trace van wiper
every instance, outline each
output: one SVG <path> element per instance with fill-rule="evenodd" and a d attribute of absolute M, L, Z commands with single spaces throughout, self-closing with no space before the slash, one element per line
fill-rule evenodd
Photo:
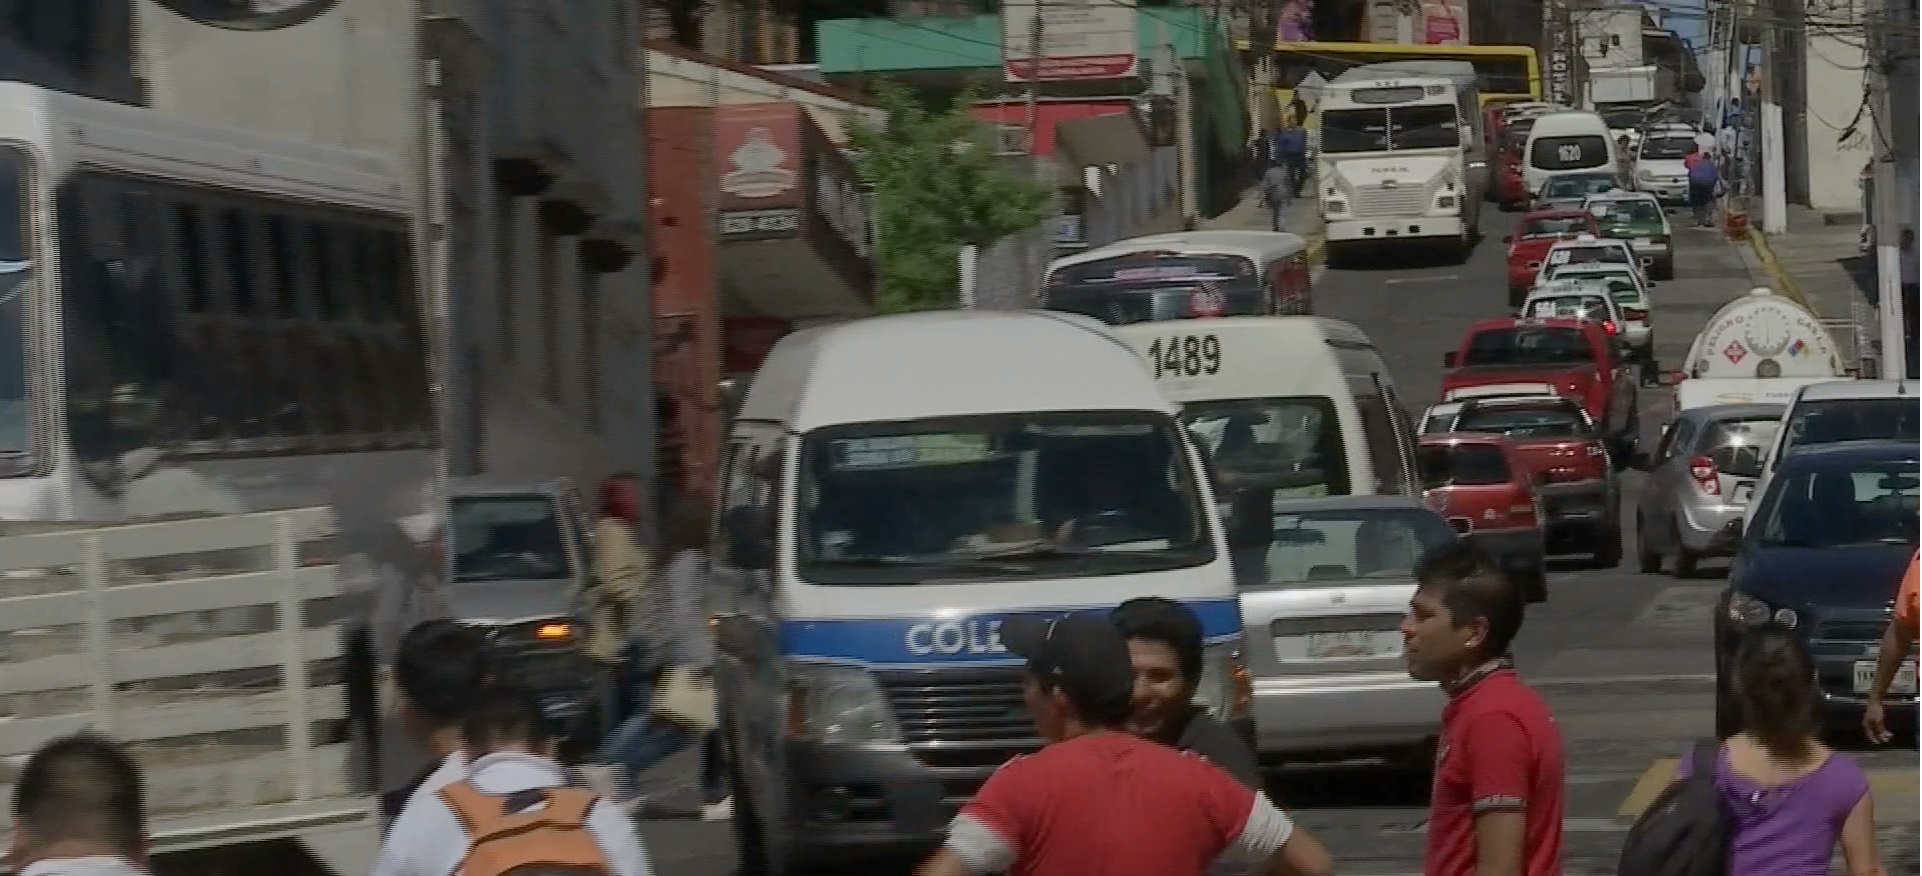
<path fill-rule="evenodd" d="M 826 559 L 815 559 L 808 562 L 808 566 L 822 566 L 856 568 L 883 568 L 927 566 L 938 564 L 929 561 L 900 556 L 872 555 L 858 555 Z"/>
<path fill-rule="evenodd" d="M 960 562 L 990 562 L 1038 559 L 1054 559 L 1086 556 L 1090 551 L 1078 548 L 1068 548 L 1048 542 L 1036 542 L 1010 546 L 999 550 L 968 551 L 957 555 L 954 559 Z"/>

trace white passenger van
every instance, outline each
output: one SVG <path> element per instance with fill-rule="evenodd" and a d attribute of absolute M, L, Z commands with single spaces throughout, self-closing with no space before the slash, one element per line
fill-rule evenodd
<path fill-rule="evenodd" d="M 1555 176 L 1579 173 L 1612 172 L 1618 168 L 1617 146 L 1605 121 L 1596 113 L 1580 110 L 1565 110 L 1543 114 L 1536 119 L 1529 133 L 1523 161 L 1524 184 L 1531 196 L 1540 192 L 1548 179 Z"/>
<path fill-rule="evenodd" d="M 1414 434 L 1385 363 L 1366 334 L 1350 323 L 1314 317 L 1241 318 L 1125 326 L 1115 330 L 1142 358 L 1163 394 L 1181 407 L 1181 419 L 1209 453 L 1222 486 L 1272 489 L 1278 498 L 1361 494 L 1418 495 L 1420 479 L 1415 476 Z"/>
<path fill-rule="evenodd" d="M 759 370 L 732 429 L 723 479 L 711 595 L 719 653 L 716 678 L 733 763 L 742 871 L 775 873 L 854 852 L 874 852 L 937 842 L 957 809 L 1003 762 L 1042 744 L 1023 704 L 1022 663 L 998 641 L 998 625 L 1007 614 L 1106 610 L 1130 598 L 1154 595 L 1183 601 L 1200 616 L 1208 644 L 1201 697 L 1219 716 L 1252 734 L 1247 677 L 1238 662 L 1241 622 L 1227 549 L 1201 453 L 1127 345 L 1090 317 L 1043 311 L 945 311 L 881 317 L 804 330 L 780 340 Z"/>
<path fill-rule="evenodd" d="M 1304 239 L 1292 233 L 1237 230 L 1213 230 L 1166 233 L 1130 238 L 1053 260 L 1047 269 L 1043 306 L 1051 310 L 1085 314 L 1111 324 L 1200 317 L 1248 315 L 1303 315 L 1313 313 L 1313 282 Z"/>

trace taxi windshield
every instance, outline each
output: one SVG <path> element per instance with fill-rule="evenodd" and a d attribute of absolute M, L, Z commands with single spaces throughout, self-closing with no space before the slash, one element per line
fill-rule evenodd
<path fill-rule="evenodd" d="M 1571 265 L 1600 263 L 1623 264 L 1633 264 L 1626 245 L 1612 241 L 1607 243 L 1575 244 L 1558 246 L 1549 253 L 1547 259 L 1549 265 L 1556 268 Z"/>
<path fill-rule="evenodd" d="M 1660 224 L 1664 218 L 1661 208 L 1653 202 L 1641 199 L 1609 201 L 1596 205 L 1600 209 L 1600 220 L 1606 224 Z"/>
<path fill-rule="evenodd" d="M 1215 554 L 1188 455 L 1172 418 L 1147 412 L 1053 412 L 968 416 L 823 428 L 803 438 L 796 498 L 797 575 L 811 583 L 829 585 L 896 585 L 923 582 L 1047 579 L 1186 568 L 1210 562 Z"/>
<path fill-rule="evenodd" d="M 1574 174 L 1552 177 L 1543 184 L 1540 197 L 1547 200 L 1577 199 L 1614 190 L 1620 185 L 1613 174 Z"/>
<path fill-rule="evenodd" d="M 1516 366 L 1589 363 L 1595 361 L 1595 353 L 1583 329 L 1564 326 L 1517 326 L 1481 330 L 1470 338 L 1463 366 Z"/>
<path fill-rule="evenodd" d="M 1572 235 L 1591 232 L 1590 222 L 1582 216 L 1558 216 L 1556 217 L 1540 217 L 1528 220 L 1522 229 L 1521 236 L 1528 237 Z"/>
<path fill-rule="evenodd" d="M 1531 299 L 1526 316 L 1536 318 L 1570 318 L 1601 322 L 1611 319 L 1609 301 L 1601 294 L 1570 294 L 1564 295 L 1541 296 Z"/>
<path fill-rule="evenodd" d="M 1258 569 L 1238 566 L 1245 586 L 1297 589 L 1328 587 L 1360 579 L 1413 580 L 1415 565 L 1426 552 L 1454 541 L 1457 535 L 1441 517 L 1424 508 L 1362 508 L 1275 512 L 1272 543 L 1261 546 Z"/>

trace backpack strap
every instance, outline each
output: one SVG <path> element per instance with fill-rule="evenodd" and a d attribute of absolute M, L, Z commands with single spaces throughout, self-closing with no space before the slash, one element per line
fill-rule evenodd
<path fill-rule="evenodd" d="M 477 845 L 492 839 L 525 831 L 538 826 L 551 826 L 572 829 L 583 828 L 598 798 L 586 789 L 563 787 L 535 789 L 529 803 L 545 801 L 546 805 L 539 808 L 526 807 L 510 812 L 508 806 L 523 794 L 496 796 L 483 793 L 468 780 L 445 787 L 439 794 L 466 831 L 472 843 Z"/>
<path fill-rule="evenodd" d="M 1710 738 L 1696 740 L 1691 750 L 1691 759 L 1690 778 L 1699 778 L 1708 783 L 1713 784 L 1719 769 L 1720 756 L 1723 744 L 1721 740 Z"/>

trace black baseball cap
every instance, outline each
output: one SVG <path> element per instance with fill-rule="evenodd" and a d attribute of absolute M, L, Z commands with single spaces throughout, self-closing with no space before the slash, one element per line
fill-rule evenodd
<path fill-rule="evenodd" d="M 1134 681 L 1127 640 L 1105 613 L 1084 612 L 1060 616 L 1018 615 L 1003 619 L 999 633 L 1002 644 L 1011 652 L 1028 660 L 1029 670 L 1059 686 L 1087 717 L 1114 713 L 1118 709 L 1125 710 L 1132 697 Z"/>

